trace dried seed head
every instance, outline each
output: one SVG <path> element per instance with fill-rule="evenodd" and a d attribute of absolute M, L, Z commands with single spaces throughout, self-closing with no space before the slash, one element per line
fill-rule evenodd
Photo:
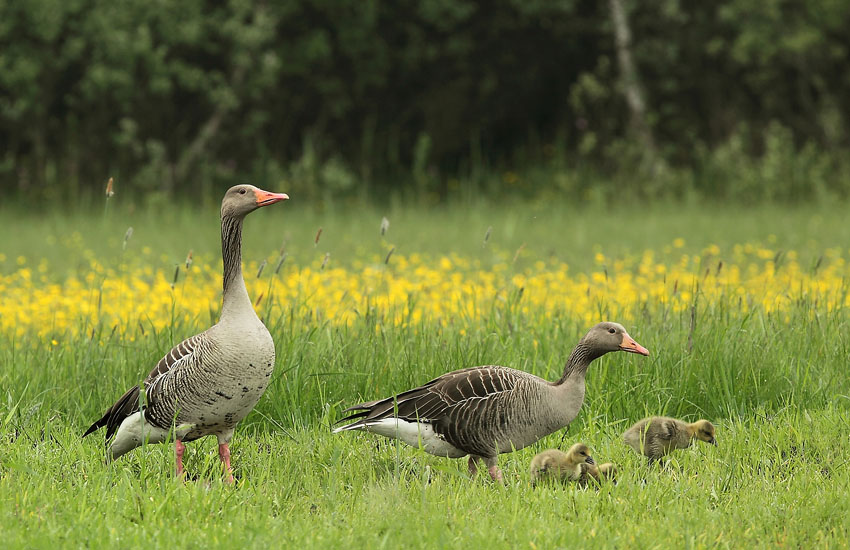
<path fill-rule="evenodd" d="M 317 232 L 314 243 L 314 246 L 317 246 L 321 235 L 322 233 L 322 228 L 320 227 Z"/>
<path fill-rule="evenodd" d="M 264 259 L 260 265 L 257 274 L 256 278 L 260 278 L 261 275 L 267 263 L 268 262 Z"/>
<path fill-rule="evenodd" d="M 172 283 L 171 284 L 172 290 L 178 280 L 180 268 L 180 267 L 179 263 L 175 266 L 175 270 Z"/>
<path fill-rule="evenodd" d="M 126 249 L 126 247 L 133 234 L 133 228 L 131 225 L 126 231 L 124 237 L 122 247 L 122 249 Z"/>
<path fill-rule="evenodd" d="M 381 237 L 385 235 L 389 228 L 390 223 L 388 219 L 386 217 L 382 217 L 380 228 Z"/>
<path fill-rule="evenodd" d="M 277 275 L 278 274 L 288 255 L 287 253 L 283 252 L 280 257 L 275 269 L 275 275 Z"/>
<path fill-rule="evenodd" d="M 193 262 L 193 250 L 190 249 L 190 250 L 187 255 L 185 262 L 185 266 L 187 270 L 189 269 Z"/>
<path fill-rule="evenodd" d="M 328 252 L 327 252 L 324 257 L 324 259 L 321 265 L 321 266 L 320 270 L 324 270 L 324 269 L 328 262 L 330 257 L 330 253 Z"/>
<path fill-rule="evenodd" d="M 388 264 L 389 260 L 395 249 L 395 247 L 392 247 L 389 251 L 385 258 L 385 262 L 384 260 L 385 265 Z"/>
<path fill-rule="evenodd" d="M 520 256 L 526 245 L 524 242 L 517 250 L 513 259 L 512 263 L 516 263 L 516 262 Z"/>
<path fill-rule="evenodd" d="M 107 199 L 113 196 L 114 195 L 113 186 L 113 179 L 114 178 L 110 177 L 107 183 L 105 194 L 106 194 Z"/>
<path fill-rule="evenodd" d="M 485 245 L 488 243 L 492 230 L 492 226 L 489 226 L 486 231 L 483 242 L 484 246 Z"/>

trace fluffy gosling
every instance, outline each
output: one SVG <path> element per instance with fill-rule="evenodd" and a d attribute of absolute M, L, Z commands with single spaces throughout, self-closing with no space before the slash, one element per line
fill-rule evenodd
<path fill-rule="evenodd" d="M 602 477 L 609 477 L 613 474 L 615 469 L 613 464 L 607 463 L 597 467 L 587 446 L 582 443 L 576 443 L 565 453 L 556 449 L 549 449 L 538 454 L 531 460 L 530 475 L 532 485 L 547 480 L 570 481 L 575 482 L 585 486 L 590 478 L 598 480 Z"/>
<path fill-rule="evenodd" d="M 610 463 L 605 463 L 598 466 L 593 466 L 589 469 L 588 473 L 598 481 L 605 480 L 614 480 L 617 472 L 617 468 L 615 464 L 608 462 Z"/>
<path fill-rule="evenodd" d="M 717 445 L 714 426 L 708 420 L 699 420 L 689 424 L 673 418 L 658 416 L 644 419 L 636 423 L 623 434 L 623 441 L 638 453 L 647 456 L 651 461 L 658 460 L 673 450 L 687 448 L 697 439 L 707 442 L 713 445 Z"/>

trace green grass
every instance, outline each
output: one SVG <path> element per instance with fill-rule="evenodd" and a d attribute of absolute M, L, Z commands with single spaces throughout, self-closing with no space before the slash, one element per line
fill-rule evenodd
<path fill-rule="evenodd" d="M 827 208 L 805 205 L 798 208 L 779 206 L 766 207 L 637 203 L 628 204 L 612 201 L 608 208 L 563 202 L 457 203 L 441 208 L 392 205 L 382 208 L 362 203 L 345 208 L 315 210 L 293 198 L 285 203 L 254 214 L 244 228 L 244 260 L 266 259 L 284 244 L 291 260 L 299 263 L 320 262 L 328 251 L 334 264 L 378 253 L 382 258 L 392 245 L 398 254 L 420 253 L 434 255 L 455 253 L 480 259 L 485 266 L 493 261 L 493 250 L 506 251 L 512 256 L 522 246 L 519 262 L 555 257 L 580 270 L 592 267 L 594 253 L 601 250 L 611 257 L 669 245 L 675 237 L 685 238 L 683 252 L 698 253 L 707 245 L 716 244 L 726 251 L 731 245 L 752 242 L 800 252 L 802 261 L 815 260 L 826 247 L 846 248 L 850 238 L 850 224 L 844 223 L 846 205 L 836 204 Z M 219 255 L 218 204 L 165 204 L 156 210 L 115 201 L 108 211 L 49 210 L 35 214 L 25 206 L 0 205 L 0 242 L 7 261 L 0 263 L 0 274 L 14 270 L 16 257 L 47 258 L 60 275 L 81 262 L 78 251 L 63 245 L 63 241 L 78 232 L 80 242 L 104 262 L 117 262 L 128 226 L 134 229 L 125 253 L 130 254 L 146 246 L 165 258 L 159 267 L 171 268 L 185 259 L 187 253 Z M 391 224 L 384 240 L 380 235 L 381 218 L 386 216 Z M 318 246 L 314 242 L 319 227 L 322 231 Z M 488 228 L 492 228 L 486 246 L 484 240 Z"/>
<path fill-rule="evenodd" d="M 186 469 L 200 479 L 184 484 L 173 479 L 173 449 L 166 445 L 139 449 L 107 468 L 103 463 L 102 433 L 82 440 L 80 433 L 131 384 L 139 380 L 175 340 L 206 327 L 181 324 L 127 343 L 111 336 L 108 330 L 54 346 L 34 338 L 0 337 L 0 528 L 8 547 L 86 546 L 91 547 L 458 547 L 553 548 L 847 547 L 850 533 L 850 379 L 847 375 L 849 314 L 802 302 L 788 321 L 758 311 L 745 317 L 706 307 L 700 308 L 689 351 L 690 313 L 661 315 L 660 306 L 634 312 L 629 333 L 653 352 L 650 358 L 612 353 L 590 366 L 585 406 L 566 434 L 556 433 L 531 447 L 499 458 L 507 480 L 504 487 L 466 476 L 465 461 L 434 457 L 374 435 L 329 432 L 346 404 L 403 390 L 451 369 L 495 362 L 555 378 L 574 343 L 588 327 L 568 317 L 497 315 L 461 326 L 376 329 L 368 320 L 346 329 L 282 316 L 268 322 L 279 352 L 275 379 L 257 408 L 238 428 L 232 446 L 238 486 L 222 486 L 214 440 L 188 444 Z M 299 210 L 295 202 L 253 215 L 246 224 L 246 258 L 263 257 L 286 237 L 294 262 L 310 262 L 327 252 L 343 263 L 382 250 L 378 230 L 383 214 L 392 221 L 388 240 L 403 252 L 458 253 L 488 261 L 491 246 L 513 251 L 525 242 L 529 262 L 555 254 L 579 268 L 591 266 L 595 250 L 610 256 L 647 248 L 658 250 L 680 236 L 693 253 L 710 243 L 769 242 L 777 249 L 796 249 L 813 260 L 827 247 L 846 246 L 850 231 L 842 204 L 822 211 L 767 208 L 729 210 L 663 206 L 584 211 L 569 205 L 457 205 L 441 211 L 394 207 L 387 212 L 367 207 L 329 213 Z M 1 239 L 8 273 L 17 255 L 48 258 L 57 274 L 80 268 L 78 257 L 47 239 L 79 230 L 85 245 L 106 262 L 118 257 L 126 225 L 134 225 L 133 247 L 149 246 L 179 263 L 191 247 L 198 253 L 217 253 L 217 216 L 189 208 L 170 208 L 160 213 L 114 209 L 108 217 L 66 213 L 38 217 L 4 209 Z M 646 413 L 709 419 L 717 425 L 718 448 L 702 445 L 674 454 L 664 468 L 649 466 L 619 442 L 619 433 Z M 619 483 L 582 491 L 574 486 L 530 488 L 526 469 L 533 454 L 548 447 L 566 447 L 577 440 L 589 444 L 598 460 L 620 465 Z M 318 248 L 312 242 L 319 225 L 324 229 Z M 494 227 L 489 244 L 481 245 L 488 226 Z M 20 236 L 8 239 L 11 226 Z"/>

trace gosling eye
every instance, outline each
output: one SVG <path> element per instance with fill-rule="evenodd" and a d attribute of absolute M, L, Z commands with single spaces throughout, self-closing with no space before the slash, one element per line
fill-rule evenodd
<path fill-rule="evenodd" d="M 609 328 L 608 331 L 610 334 L 615 334 L 615 332 L 616 332 L 614 328 Z"/>

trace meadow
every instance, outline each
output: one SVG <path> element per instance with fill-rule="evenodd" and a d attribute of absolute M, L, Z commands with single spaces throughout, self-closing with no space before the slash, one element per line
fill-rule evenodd
<path fill-rule="evenodd" d="M 215 322 L 221 304 L 218 208 L 215 201 L 154 207 L 115 198 L 104 208 L 39 211 L 35 205 L 0 205 L 0 523 L 5 544 L 12 547 L 75 547 L 400 547 L 633 548 L 847 547 L 850 533 L 850 382 L 847 377 L 850 235 L 845 205 L 748 207 L 701 204 L 618 204 L 589 206 L 554 202 L 459 203 L 438 207 L 327 204 L 318 209 L 294 200 L 250 215 L 244 227 L 244 273 L 251 297 L 275 339 L 278 359 L 272 384 L 254 412 L 238 427 L 232 446 L 237 486 L 224 486 L 213 440 L 188 444 L 186 467 L 195 480 L 175 481 L 173 446 L 148 446 L 105 467 L 101 432 L 82 440 L 79 435 L 129 386 L 138 382 L 173 344 Z M 585 406 L 570 428 L 500 459 L 507 483 L 497 486 L 483 474 L 470 480 L 464 460 L 438 458 L 374 435 L 329 433 L 347 405 L 405 390 L 451 369 L 497 363 L 556 379 L 574 343 L 599 320 L 620 321 L 652 356 L 609 354 L 590 366 Z M 620 443 L 620 433 L 648 413 L 711 420 L 717 427 L 718 446 L 698 445 L 670 456 L 663 467 L 651 466 Z M 527 467 L 536 451 L 587 442 L 598 461 L 619 464 L 618 482 L 584 490 L 571 485 L 531 488 Z"/>

